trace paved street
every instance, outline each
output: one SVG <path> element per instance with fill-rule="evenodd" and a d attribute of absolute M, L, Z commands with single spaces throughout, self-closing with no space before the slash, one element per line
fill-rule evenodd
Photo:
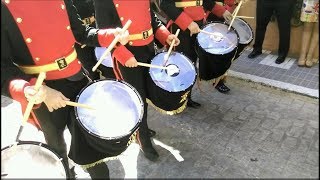
<path fill-rule="evenodd" d="M 132 144 L 119 160 L 113 160 L 108 162 L 112 178 L 235 178 L 319 178 L 319 100 L 289 92 L 287 92 L 234 78 L 229 78 L 227 84 L 232 90 L 228 95 L 222 94 L 217 91 L 207 82 L 200 82 L 200 91 L 197 85 L 193 93 L 193 99 L 202 103 L 201 109 L 187 109 L 181 114 L 172 116 L 162 115 L 150 106 L 148 114 L 150 128 L 156 130 L 157 134 L 154 140 L 155 146 L 160 155 L 160 159 L 155 163 L 147 160 L 139 150 L 138 144 Z"/>
<path fill-rule="evenodd" d="M 231 89 L 230 94 L 222 94 L 213 88 L 211 83 L 203 81 L 195 85 L 192 98 L 203 105 L 200 109 L 187 109 L 180 114 L 171 116 L 159 113 L 153 107 L 149 106 L 148 116 L 149 127 L 158 133 L 153 140 L 160 157 L 157 162 L 151 162 L 144 157 L 136 143 L 132 143 L 119 159 L 108 161 L 111 178 L 228 178 L 319 178 L 319 110 L 318 87 L 314 90 L 310 85 L 311 81 L 307 84 L 295 84 L 291 82 L 283 82 L 281 78 L 264 76 L 259 77 L 254 74 L 241 74 L 245 63 L 238 60 L 237 68 L 231 69 L 233 71 L 228 79 L 227 84 Z M 3 142 L 13 142 L 17 131 L 11 131 L 10 126 L 17 130 L 19 126 L 18 120 L 22 115 L 20 109 L 1 98 L 2 112 L 2 147 L 6 146 Z M 44 141 L 39 132 L 29 127 L 24 130 L 23 140 L 29 140 Z M 290 68 L 286 72 L 293 71 L 295 76 L 305 73 L 306 69 L 300 68 L 295 68 L 292 63 Z M 310 70 L 309 74 L 319 78 L 318 73 L 319 65 Z M 263 66 L 252 63 L 251 66 Z M 71 138 L 66 134 L 67 142 Z M 282 73 L 274 73 L 280 77 Z M 80 177 L 88 176 L 81 173 Z M 265 70 L 271 70 L 263 65 Z M 106 117 L 117 119 L 110 115 Z M 261 58 L 257 63 L 264 60 Z M 315 68 L 317 73 L 312 72 Z M 17 119 L 15 123 L 12 119 Z"/>

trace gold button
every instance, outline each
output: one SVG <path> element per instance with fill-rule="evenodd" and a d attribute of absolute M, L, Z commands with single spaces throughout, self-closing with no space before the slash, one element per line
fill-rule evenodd
<path fill-rule="evenodd" d="M 69 26 L 67 26 L 67 30 L 70 30 L 72 28 Z"/>
<path fill-rule="evenodd" d="M 63 4 L 61 4 L 61 9 L 65 10 L 63 9 L 65 9 L 65 5 Z"/>
<path fill-rule="evenodd" d="M 117 9 L 119 6 L 119 4 L 114 5 L 116 6 Z"/>
<path fill-rule="evenodd" d="M 130 40 L 129 45 L 133 45 L 133 42 L 131 41 Z"/>
<path fill-rule="evenodd" d="M 5 0 L 5 3 L 9 4 L 10 2 L 10 0 Z"/>
<path fill-rule="evenodd" d="M 22 18 L 18 18 L 16 19 L 17 23 L 21 23 L 22 22 Z"/>
<path fill-rule="evenodd" d="M 120 20 L 123 21 L 124 19 L 125 18 L 121 17 Z"/>
<path fill-rule="evenodd" d="M 27 43 L 31 43 L 32 41 L 32 39 L 31 38 L 27 38 L 26 41 Z"/>
<path fill-rule="evenodd" d="M 35 60 L 38 61 L 41 59 L 38 57 L 36 57 Z"/>
<path fill-rule="evenodd" d="M 81 64 L 80 60 L 79 62 L 78 60 L 78 64 Z"/>

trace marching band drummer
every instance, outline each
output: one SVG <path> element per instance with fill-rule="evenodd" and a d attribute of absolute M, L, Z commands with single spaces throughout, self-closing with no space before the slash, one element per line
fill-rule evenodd
<path fill-rule="evenodd" d="M 81 64 L 77 57 L 76 51 L 73 46 L 75 41 L 92 46 L 107 46 L 112 42 L 116 35 L 120 35 L 120 43 L 113 53 L 117 55 L 120 51 L 128 41 L 128 31 L 122 32 L 122 29 L 96 29 L 83 25 L 71 0 L 43 1 L 19 1 L 1 0 L 1 79 L 2 93 L 6 92 L 14 99 L 21 103 L 24 111 L 29 100 L 34 100 L 37 107 L 33 110 L 40 124 L 46 139 L 47 143 L 54 151 L 58 153 L 68 167 L 68 161 L 66 144 L 63 135 L 66 125 L 68 125 L 72 138 L 69 156 L 76 164 L 85 165 L 92 179 L 109 177 L 109 171 L 107 166 L 103 161 L 108 155 L 95 150 L 88 144 L 76 122 L 74 108 L 66 106 L 66 100 L 74 101 L 81 89 L 87 85 L 88 81 L 83 75 L 81 69 Z M 41 72 L 46 72 L 46 79 L 39 91 L 34 91 L 35 76 Z M 71 172 L 70 178 L 74 178 Z"/>
<path fill-rule="evenodd" d="M 230 91 L 230 88 L 227 86 L 225 84 L 227 77 L 227 72 L 226 72 L 218 83 L 215 87 L 218 91 L 222 93 L 226 93 Z M 232 13 L 236 7 L 235 0 L 216 0 L 216 4 L 217 3 L 224 6 L 225 9 Z M 208 22 L 213 21 L 224 21 L 227 20 L 222 17 L 220 17 L 210 12 L 208 15 L 207 20 Z M 213 85 L 215 85 L 215 82 L 213 82 Z"/>
<path fill-rule="evenodd" d="M 154 161 L 158 159 L 159 155 L 153 146 L 148 132 L 147 115 L 147 108 L 148 106 L 146 102 L 147 94 L 147 85 L 146 85 L 148 73 L 148 68 L 144 67 L 137 67 L 137 61 L 145 63 L 150 63 L 151 59 L 155 56 L 154 42 L 156 38 L 162 45 L 169 44 L 175 39 L 175 45 L 178 45 L 180 41 L 176 36 L 170 33 L 150 9 L 150 1 L 148 0 L 133 1 L 129 0 L 94 0 L 96 16 L 97 27 L 102 28 L 112 28 L 124 25 L 129 20 L 133 21 L 128 30 L 130 34 L 128 45 L 117 49 L 122 52 L 117 54 L 113 51 L 112 56 L 116 59 L 114 69 L 118 79 L 122 79 L 132 85 L 139 93 L 144 103 L 144 113 L 140 127 L 139 127 L 137 139 L 141 149 L 147 159 Z"/>
<path fill-rule="evenodd" d="M 194 64 L 196 64 L 197 56 L 195 49 L 196 35 L 200 30 L 199 26 L 202 26 L 206 15 L 205 12 L 210 11 L 219 17 L 223 17 L 228 20 L 233 18 L 232 17 L 231 13 L 222 6 L 217 4 L 212 0 L 162 0 L 160 4 L 161 9 L 166 13 L 168 17 L 172 19 L 174 23 L 166 25 L 168 26 L 172 25 L 172 32 L 175 32 L 179 27 L 182 31 L 178 36 L 181 41 L 180 46 L 177 46 L 175 50 L 182 52 L 189 57 L 189 59 L 193 61 Z M 202 105 L 192 100 L 191 97 L 191 91 L 189 94 L 187 106 L 194 108 L 198 108 Z"/>
<path fill-rule="evenodd" d="M 95 71 L 95 72 L 91 71 L 92 67 L 96 64 L 96 60 L 94 52 L 94 47 L 83 45 L 76 43 L 74 47 L 75 47 L 78 57 L 83 66 L 87 71 L 87 72 L 92 80 L 96 80 L 100 79 L 100 77 L 99 72 Z M 92 0 L 73 0 L 73 3 L 77 10 L 79 15 L 82 20 L 83 24 L 91 27 L 95 27 L 95 23 L 94 8 Z"/>

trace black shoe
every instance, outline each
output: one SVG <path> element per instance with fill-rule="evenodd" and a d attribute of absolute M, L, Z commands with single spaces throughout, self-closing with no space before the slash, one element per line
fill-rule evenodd
<path fill-rule="evenodd" d="M 201 104 L 196 102 L 191 99 L 188 99 L 187 105 L 188 107 L 197 108 L 195 109 L 200 108 Z"/>
<path fill-rule="evenodd" d="M 220 92 L 222 93 L 226 93 L 230 91 L 230 90 L 223 82 L 219 82 L 215 88 Z"/>
<path fill-rule="evenodd" d="M 156 161 L 159 157 L 159 155 L 152 145 L 150 137 L 141 137 L 140 131 L 139 133 L 138 131 L 138 136 L 137 136 L 138 138 L 137 139 L 140 146 L 140 148 L 144 154 L 145 157 L 151 161 Z"/>
<path fill-rule="evenodd" d="M 275 62 L 276 64 L 280 64 L 284 62 L 286 58 L 286 56 L 280 55 L 279 55 Z"/>
<path fill-rule="evenodd" d="M 157 133 L 153 130 L 149 129 L 148 128 L 149 134 L 150 137 L 154 137 L 156 134 Z"/>
<path fill-rule="evenodd" d="M 262 51 L 254 50 L 248 55 L 248 58 L 252 59 L 257 57 L 258 56 L 262 54 Z"/>

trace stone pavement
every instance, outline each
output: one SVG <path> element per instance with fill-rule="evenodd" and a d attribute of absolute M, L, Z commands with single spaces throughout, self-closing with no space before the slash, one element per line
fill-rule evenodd
<path fill-rule="evenodd" d="M 152 162 L 146 159 L 140 151 L 138 145 L 132 144 L 120 159 L 109 161 L 110 174 L 112 178 L 319 178 L 319 101 L 316 99 L 264 86 L 254 83 L 230 77 L 227 84 L 231 89 L 230 94 L 222 94 L 212 88 L 210 82 L 200 82 L 200 90 L 196 84 L 192 99 L 199 101 L 203 106 L 199 109 L 193 109 L 189 108 L 180 114 L 172 116 L 164 115 L 156 111 L 153 107 L 149 107 L 148 115 L 150 128 L 156 130 L 157 134 L 154 139 L 155 147 L 161 156 L 157 162 Z"/>
<path fill-rule="evenodd" d="M 109 166 L 111 178 L 233 178 L 319 178 L 319 99 L 314 96 L 314 91 L 305 94 L 293 91 L 298 85 L 294 86 L 293 90 L 283 91 L 283 84 L 288 85 L 280 78 L 276 80 L 279 86 L 270 85 L 265 86 L 247 77 L 257 77 L 261 75 L 250 75 L 251 71 L 245 72 L 240 69 L 239 61 L 238 68 L 231 67 L 231 76 L 227 79 L 227 84 L 231 89 L 230 94 L 221 94 L 213 88 L 210 82 L 202 81 L 194 86 L 193 99 L 201 103 L 202 107 L 198 109 L 188 108 L 180 114 L 171 116 L 162 114 L 150 106 L 148 112 L 149 126 L 158 133 L 153 140 L 160 157 L 157 162 L 151 162 L 144 157 L 136 143 L 132 143 L 126 151 L 116 160 L 111 160 L 107 162 Z M 1 97 L 2 111 L 10 113 L 14 116 L 16 111 L 9 110 L 10 106 L 5 106 Z M 312 88 L 310 84 L 305 84 L 304 91 Z M 245 74 L 251 76 L 236 76 L 240 74 Z M 2 134 L 2 138 L 6 138 L 7 133 Z M 263 80 L 268 80 L 268 76 L 264 76 Z M 264 68 L 265 72 L 271 68 Z M 297 84 L 302 88 L 303 84 Z M 66 133 L 66 139 L 70 138 Z M 80 177 L 86 177 L 85 173 Z M 2 115 L 2 120 L 6 117 Z"/>

